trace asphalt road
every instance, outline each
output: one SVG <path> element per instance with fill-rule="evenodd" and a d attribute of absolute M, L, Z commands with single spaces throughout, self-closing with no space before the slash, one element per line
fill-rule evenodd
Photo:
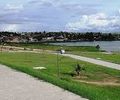
<path fill-rule="evenodd" d="M 81 97 L 70 92 L 64 90 L 58 87 L 46 82 L 41 81 L 43 80 L 38 80 L 26 74 L 19 72 L 13 70 L 3 65 L 0 65 L 0 100 L 88 100 Z"/>

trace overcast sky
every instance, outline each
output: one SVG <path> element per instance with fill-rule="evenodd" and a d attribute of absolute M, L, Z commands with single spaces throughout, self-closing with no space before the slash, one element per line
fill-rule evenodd
<path fill-rule="evenodd" d="M 45 31 L 43 30 L 50 31 L 75 31 L 82 32 L 91 31 L 110 32 L 120 32 L 120 0 L 0 0 L 0 31 Z"/>

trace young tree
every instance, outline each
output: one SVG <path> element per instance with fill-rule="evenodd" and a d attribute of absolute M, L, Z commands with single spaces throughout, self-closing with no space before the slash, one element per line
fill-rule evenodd
<path fill-rule="evenodd" d="M 100 48 L 99 44 L 98 46 L 97 44 L 96 49 L 98 49 L 99 51 Z"/>
<path fill-rule="evenodd" d="M 80 71 L 83 69 L 81 67 L 78 63 L 75 70 L 78 76 L 80 75 Z"/>

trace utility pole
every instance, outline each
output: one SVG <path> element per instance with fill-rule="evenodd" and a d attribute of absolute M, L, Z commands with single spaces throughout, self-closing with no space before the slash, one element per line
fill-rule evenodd
<path fill-rule="evenodd" d="M 60 72 L 59 59 L 59 50 L 57 53 L 57 72 L 59 79 L 60 77 Z"/>
<path fill-rule="evenodd" d="M 64 54 L 65 52 L 66 51 L 62 49 L 59 51 L 57 51 L 57 74 L 60 79 L 60 63 L 59 63 L 61 59 L 59 58 L 59 54 Z"/>

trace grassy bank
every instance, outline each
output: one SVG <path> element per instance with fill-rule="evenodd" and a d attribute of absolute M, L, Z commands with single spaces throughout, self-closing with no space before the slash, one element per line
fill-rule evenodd
<path fill-rule="evenodd" d="M 48 44 L 36 43 L 8 43 L 8 45 L 19 46 L 17 47 L 31 48 L 42 49 L 47 50 L 51 50 L 55 51 L 60 49 L 61 47 L 65 50 L 66 50 L 67 53 L 70 53 L 82 56 L 84 56 L 97 59 L 98 58 L 102 60 L 103 60 L 115 63 L 120 64 L 120 58 L 119 60 L 120 56 L 120 53 L 105 54 L 105 52 L 102 52 L 95 48 L 96 47 L 88 46 L 57 46 Z"/>
<path fill-rule="evenodd" d="M 92 58 L 99 59 L 111 62 L 115 63 L 120 64 L 120 53 L 115 52 L 111 53 L 101 52 L 82 52 L 78 51 L 74 52 L 74 51 L 70 53 L 78 55 Z"/>
<path fill-rule="evenodd" d="M 60 73 L 61 79 L 57 77 L 56 55 L 52 55 L 45 53 L 40 54 L 30 53 L 6 53 L 2 52 L 1 54 L 0 52 L 0 61 L 1 63 L 9 66 L 10 67 L 20 71 L 24 72 L 40 79 L 42 79 L 56 85 L 61 87 L 65 89 L 73 92 L 77 94 L 90 99 L 91 100 L 119 100 L 120 98 L 119 93 L 120 95 L 120 86 L 100 85 L 90 84 L 85 83 L 81 83 L 80 80 L 84 80 L 89 82 L 93 81 L 102 82 L 106 80 L 104 79 L 112 79 L 113 82 L 113 79 L 117 80 L 117 83 L 120 83 L 120 71 L 115 70 L 92 64 L 80 61 L 77 61 L 73 59 L 65 57 L 59 62 L 60 68 Z M 71 74 L 72 73 L 74 72 L 74 69 L 76 65 L 76 63 L 80 63 L 78 64 L 83 65 L 85 70 L 82 71 L 80 77 L 72 77 Z M 34 70 L 33 67 L 39 67 L 45 67 L 48 69 L 44 70 Z M 60 55 L 59 58 L 61 58 Z"/>
<path fill-rule="evenodd" d="M 62 48 L 66 50 L 67 52 L 80 51 L 85 51 L 88 52 L 86 51 L 91 52 L 96 52 L 100 51 L 95 48 L 96 47 L 90 46 L 63 46 L 65 45 L 61 46 L 53 45 L 45 43 L 44 44 L 42 43 L 7 43 L 7 45 L 15 46 L 19 47 L 30 48 L 38 49 L 51 50 L 56 51 Z"/>

